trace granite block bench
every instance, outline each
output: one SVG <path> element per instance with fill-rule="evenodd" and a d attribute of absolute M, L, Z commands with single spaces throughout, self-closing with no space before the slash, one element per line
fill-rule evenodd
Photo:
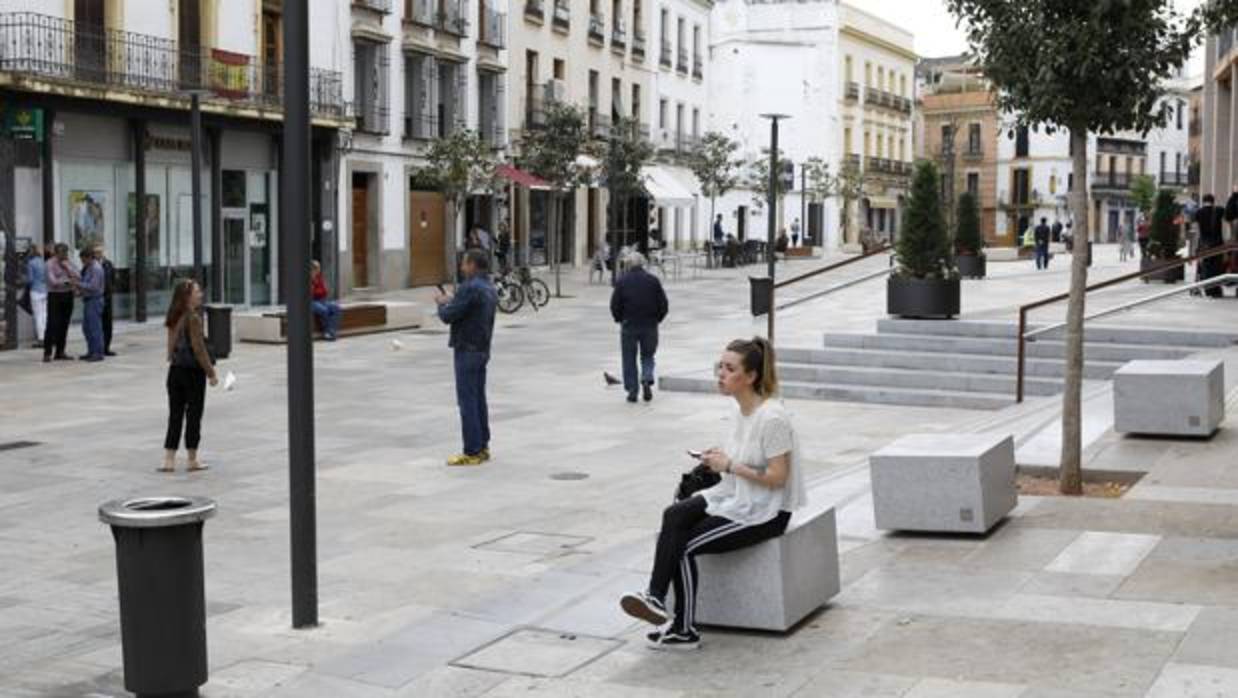
<path fill-rule="evenodd" d="M 1114 432 L 1155 435 L 1209 437 L 1218 429 L 1225 415 L 1224 363 L 1219 360 L 1135 360 L 1125 364 L 1114 373 Z"/>
<path fill-rule="evenodd" d="M 385 301 L 373 302 L 341 303 L 339 337 L 415 328 L 423 324 L 423 315 L 418 305 L 414 303 Z M 285 343 L 287 339 L 287 314 L 283 307 L 256 309 L 234 316 L 236 335 L 239 341 L 262 343 Z M 314 338 L 323 337 L 319 324 L 315 317 Z"/>
<path fill-rule="evenodd" d="M 784 632 L 827 603 L 841 588 L 834 507 L 810 504 L 794 513 L 783 536 L 742 549 L 722 554 L 702 555 L 696 557 L 699 571 L 696 616 L 698 624 Z"/>
<path fill-rule="evenodd" d="M 1008 435 L 980 434 L 923 434 L 905 436 L 870 456 L 870 464 L 875 526 L 884 530 L 972 533 L 986 533 L 1017 504 L 1016 476 L 1013 437 Z"/>

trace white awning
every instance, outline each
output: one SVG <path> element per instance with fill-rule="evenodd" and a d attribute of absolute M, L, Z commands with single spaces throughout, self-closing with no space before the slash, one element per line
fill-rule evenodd
<path fill-rule="evenodd" d="M 692 195 L 666 167 L 659 165 L 646 165 L 641 171 L 644 188 L 658 206 L 679 207 L 692 206 L 694 202 Z"/>

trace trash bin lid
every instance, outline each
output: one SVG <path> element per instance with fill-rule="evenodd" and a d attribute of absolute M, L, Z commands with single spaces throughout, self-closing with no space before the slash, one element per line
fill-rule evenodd
<path fill-rule="evenodd" d="M 111 500 L 99 506 L 98 514 L 101 521 L 114 526 L 133 528 L 149 528 L 174 526 L 200 522 L 214 515 L 216 508 L 215 501 L 204 497 L 150 496 Z"/>

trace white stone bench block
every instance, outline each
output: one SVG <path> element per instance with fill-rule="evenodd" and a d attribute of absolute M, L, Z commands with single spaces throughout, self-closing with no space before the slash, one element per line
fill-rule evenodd
<path fill-rule="evenodd" d="M 905 436 L 873 454 L 870 460 L 875 525 L 878 529 L 913 531 L 985 533 L 1014 508 L 1017 502 L 1013 436 L 987 434 L 922 434 Z"/>
<path fill-rule="evenodd" d="M 1209 436 L 1217 430 L 1225 416 L 1223 362 L 1219 360 L 1136 360 L 1127 363 L 1114 373 L 1114 431 L 1121 433 L 1180 436 Z"/>
<path fill-rule="evenodd" d="M 841 591 L 834 508 L 809 505 L 794 513 L 785 533 L 780 537 L 732 552 L 696 557 L 699 571 L 696 618 L 698 624 L 785 632 Z"/>

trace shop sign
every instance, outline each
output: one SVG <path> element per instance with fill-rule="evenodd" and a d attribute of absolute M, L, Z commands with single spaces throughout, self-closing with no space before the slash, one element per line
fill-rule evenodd
<path fill-rule="evenodd" d="M 0 104 L 2 130 L 5 135 L 15 140 L 30 140 L 42 142 L 44 130 L 44 114 L 42 109 L 6 106 Z"/>

